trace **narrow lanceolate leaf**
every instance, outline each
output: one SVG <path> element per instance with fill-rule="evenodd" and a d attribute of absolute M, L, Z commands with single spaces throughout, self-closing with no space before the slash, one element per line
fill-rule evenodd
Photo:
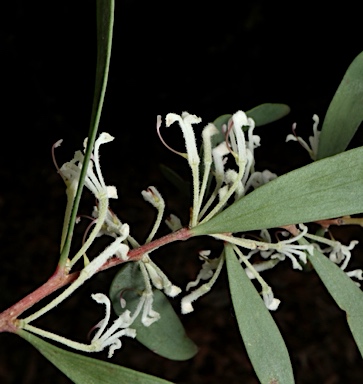
<path fill-rule="evenodd" d="M 52 363 L 70 379 L 76 384 L 140 384 L 172 384 L 165 380 L 123 367 L 81 355 L 61 349 L 39 338 L 34 335 L 23 330 L 19 330 L 19 335 L 30 343 L 46 358 Z"/>
<path fill-rule="evenodd" d="M 78 209 L 83 189 L 84 182 L 95 140 L 100 120 L 106 89 L 108 78 L 111 52 L 114 17 L 114 0 L 97 0 L 97 60 L 95 86 L 90 125 L 86 150 L 79 182 L 70 218 L 65 217 L 65 223 L 68 223 L 68 229 L 64 245 L 59 262 L 59 266 L 64 266 L 67 261 L 70 249 L 72 236 Z"/>
<path fill-rule="evenodd" d="M 264 103 L 246 112 L 247 116 L 251 118 L 255 121 L 256 126 L 262 126 L 271 123 L 280 119 L 287 115 L 290 111 L 290 107 L 285 104 L 271 103 Z"/>
<path fill-rule="evenodd" d="M 347 70 L 331 102 L 324 120 L 320 137 L 317 158 L 319 159 L 333 155 L 344 151 L 352 138 L 363 119 L 363 51 L 355 58 Z"/>
<path fill-rule="evenodd" d="M 225 247 L 228 277 L 233 305 L 240 332 L 248 354 L 254 369 L 261 383 L 268 384 L 279 383 L 289 384 L 294 383 L 293 373 L 288 352 L 283 339 L 276 324 L 260 296 L 237 259 L 232 247 L 227 244 Z"/>
<path fill-rule="evenodd" d="M 204 224 L 191 229 L 193 235 L 198 235 L 229 232 L 238 232 L 276 227 L 292 224 L 308 222 L 363 212 L 363 146 L 329 158 L 318 161 L 279 177 L 242 198 Z"/>
<path fill-rule="evenodd" d="M 307 255 L 317 273 L 330 294 L 342 310 L 346 312 L 347 321 L 360 352 L 363 358 L 363 328 L 362 324 L 363 318 L 363 293 L 359 287 L 347 276 L 347 274 L 320 252 L 314 248 L 314 255 Z M 302 244 L 309 244 L 304 238 L 299 241 Z"/>
<path fill-rule="evenodd" d="M 155 289 L 153 292 L 154 296 L 153 309 L 160 314 L 160 319 L 146 328 L 141 321 L 141 314 L 136 318 L 131 327 L 136 330 L 136 339 L 145 346 L 155 353 L 172 360 L 186 360 L 192 358 L 197 352 L 197 347 L 191 339 L 187 336 L 183 326 L 179 318 L 175 312 L 168 299 L 161 291 Z M 140 295 L 145 289 L 144 280 L 137 263 L 127 263 L 121 269 L 112 282 L 110 289 L 110 298 L 113 304 L 114 311 L 119 315 L 127 309 L 134 312 L 140 299 Z M 121 297 L 126 301 L 126 306 L 122 308 L 120 302 Z"/>

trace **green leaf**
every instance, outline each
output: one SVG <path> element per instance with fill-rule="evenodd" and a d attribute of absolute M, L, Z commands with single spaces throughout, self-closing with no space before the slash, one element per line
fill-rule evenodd
<path fill-rule="evenodd" d="M 30 343 L 46 358 L 51 362 L 70 379 L 77 384 L 131 384 L 171 384 L 170 382 L 162 379 L 123 367 L 88 357 L 61 349 L 37 337 L 30 333 L 23 330 L 19 330 L 18 334 Z"/>
<path fill-rule="evenodd" d="M 246 112 L 246 115 L 254 120 L 256 127 L 265 125 L 280 119 L 285 116 L 290 112 L 290 107 L 284 104 L 272 103 L 264 103 Z M 225 139 L 224 135 L 222 132 L 222 125 L 227 124 L 232 115 L 230 114 L 226 114 L 220 116 L 214 120 L 213 124 L 216 126 L 220 133 L 212 137 L 212 141 L 213 147 L 217 145 Z"/>
<path fill-rule="evenodd" d="M 277 326 L 260 296 L 237 259 L 235 254 L 231 245 L 227 244 L 225 248 L 228 277 L 232 300 L 240 332 L 249 357 L 256 373 L 261 383 L 283 383 L 285 384 L 294 383 L 293 373 L 288 352 L 283 339 Z"/>
<path fill-rule="evenodd" d="M 357 285 L 335 264 L 315 248 L 313 255 L 307 254 L 309 260 L 318 274 L 323 283 L 333 298 L 341 309 L 346 312 L 347 321 L 360 352 L 363 358 L 363 328 L 362 324 L 363 318 L 363 293 Z M 302 239 L 298 242 L 301 244 L 308 244 L 307 239 Z"/>
<path fill-rule="evenodd" d="M 352 138 L 363 119 L 363 51 L 355 58 L 347 70 L 330 104 L 324 120 L 320 137 L 318 150 L 317 159 L 328 157 L 344 151 Z"/>
<path fill-rule="evenodd" d="M 251 118 L 255 121 L 256 126 L 262 126 L 271 123 L 280 119 L 287 115 L 290 111 L 290 107 L 285 104 L 271 103 L 264 103 L 246 112 L 247 116 Z"/>
<path fill-rule="evenodd" d="M 166 296 L 160 291 L 155 288 L 154 293 L 153 309 L 161 315 L 160 319 L 152 324 L 148 328 L 144 326 L 141 321 L 141 314 L 137 317 L 132 326 L 137 332 L 136 339 L 155 353 L 172 360 L 186 360 L 192 358 L 197 352 L 197 347 L 187 336 L 180 320 Z M 145 289 L 143 277 L 139 268 L 138 264 L 133 262 L 125 264 L 114 278 L 110 288 L 110 297 L 116 314 L 120 315 L 125 309 L 129 309 L 133 313 L 140 299 L 140 295 Z M 122 308 L 120 302 L 121 297 L 126 300 L 126 307 Z"/>
<path fill-rule="evenodd" d="M 76 194 L 70 216 L 65 218 L 64 223 L 67 233 L 59 262 L 59 266 L 65 266 L 69 254 L 73 232 L 84 183 L 98 128 L 105 95 L 108 77 L 112 44 L 112 40 L 114 17 L 114 0 L 97 0 L 97 59 L 95 87 L 89 133 L 83 164 Z"/>
<path fill-rule="evenodd" d="M 199 235 L 228 232 L 238 232 L 283 226 L 290 224 L 309 222 L 363 212 L 363 198 L 361 198 L 363 189 L 363 146 L 329 158 L 318 161 L 284 175 L 264 185 L 237 201 L 207 222 L 191 229 L 192 235 Z"/>
<path fill-rule="evenodd" d="M 107 85 L 109 70 L 111 53 L 114 18 L 114 6 L 115 8 L 114 0 L 97 0 L 97 63 L 96 70 L 95 87 L 90 126 L 89 139 L 94 138 L 97 132 L 102 110 Z"/>

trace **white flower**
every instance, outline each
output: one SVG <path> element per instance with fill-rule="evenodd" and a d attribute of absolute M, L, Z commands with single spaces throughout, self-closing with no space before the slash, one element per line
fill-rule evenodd
<path fill-rule="evenodd" d="M 210 179 L 211 167 L 213 162 L 212 159 L 212 137 L 218 133 L 218 129 L 216 128 L 214 124 L 209 123 L 202 131 L 203 147 L 203 154 L 204 152 L 203 161 L 203 177 L 202 182 L 198 196 L 198 201 L 195 207 L 194 205 L 192 209 L 196 211 L 193 213 L 193 217 L 200 219 L 200 212 L 201 208 L 208 185 Z"/>
<path fill-rule="evenodd" d="M 147 276 L 144 276 L 146 286 L 148 286 L 148 280 L 150 279 L 152 283 L 157 289 L 164 290 L 165 294 L 171 297 L 175 297 L 181 292 L 180 288 L 172 284 L 168 278 L 154 262 L 150 258 L 146 253 L 140 261 L 144 267 L 147 272 Z"/>
<path fill-rule="evenodd" d="M 272 260 L 264 261 L 253 264 L 253 266 L 256 272 L 262 272 L 266 270 L 272 269 L 273 267 L 279 263 L 279 259 L 270 259 Z M 256 278 L 255 274 L 251 272 L 252 271 L 248 268 L 245 268 L 245 271 L 247 275 L 251 280 L 255 278 Z"/>
<path fill-rule="evenodd" d="M 201 251 L 200 254 L 201 258 L 205 260 L 205 262 L 202 267 L 202 269 L 198 275 L 197 280 L 188 284 L 187 290 L 194 286 L 198 284 L 201 279 L 205 280 L 210 278 L 209 282 L 202 285 L 193 291 L 189 294 L 182 298 L 181 303 L 181 310 L 182 314 L 186 314 L 192 312 L 194 309 L 191 303 L 199 298 L 209 292 L 216 281 L 220 273 L 224 263 L 224 252 L 218 259 L 209 260 L 207 256 L 209 255 L 210 251 Z M 214 275 L 213 272 L 214 268 L 215 270 Z"/>
<path fill-rule="evenodd" d="M 170 112 L 166 117 L 166 126 L 168 127 L 175 122 L 178 122 L 184 137 L 187 154 L 179 153 L 182 157 L 186 157 L 192 172 L 193 184 L 193 206 L 190 224 L 191 228 L 197 224 L 200 205 L 200 188 L 199 169 L 200 161 L 194 131 L 192 125 L 201 122 L 201 118 L 183 111 L 181 116 Z M 157 126 L 158 132 L 162 142 L 166 145 L 163 139 L 161 138 L 159 130 L 160 126 L 160 120 L 158 117 Z M 177 153 L 176 151 L 167 146 L 168 148 Z"/>
<path fill-rule="evenodd" d="M 174 214 L 170 214 L 165 221 L 166 224 L 172 232 L 174 232 L 182 228 L 182 224 L 180 219 L 175 215 Z"/>
<path fill-rule="evenodd" d="M 144 300 L 143 306 L 143 310 L 141 320 L 144 326 L 148 327 L 149 326 L 155 322 L 160 319 L 160 315 L 158 312 L 154 311 L 152 306 L 153 302 L 153 295 L 152 293 L 144 292 L 140 301 Z"/>
<path fill-rule="evenodd" d="M 264 254 L 267 256 L 268 252 L 272 253 L 269 256 L 273 259 L 276 258 L 283 260 L 287 257 L 292 261 L 293 267 L 295 269 L 303 270 L 300 264 L 295 257 L 298 256 L 301 263 L 306 264 L 307 260 L 305 251 L 312 255 L 315 247 L 311 244 L 305 245 L 298 245 L 292 243 L 296 242 L 305 235 L 306 235 L 308 228 L 301 224 L 300 227 L 302 230 L 298 235 L 287 240 L 280 241 L 275 244 L 268 244 L 269 251 Z M 276 251 L 276 254 L 271 252 Z"/>
<path fill-rule="evenodd" d="M 363 273 L 362 269 L 355 269 L 357 270 L 353 270 L 345 273 L 347 274 L 347 275 L 352 278 L 353 277 L 358 279 L 359 280 L 363 280 Z"/>
<path fill-rule="evenodd" d="M 313 116 L 314 123 L 313 126 L 313 136 L 310 136 L 309 139 L 310 146 L 307 144 L 305 140 L 295 134 L 296 124 L 295 122 L 292 127 L 294 134 L 289 134 L 286 138 L 286 142 L 291 140 L 299 142 L 302 147 L 308 152 L 312 160 L 316 160 L 317 153 L 318 151 L 318 147 L 320 134 L 321 132 L 316 128 L 318 128 L 319 120 L 318 116 L 315 113 Z"/>
<path fill-rule="evenodd" d="M 189 294 L 181 299 L 181 312 L 182 314 L 186 314 L 190 313 L 194 311 L 194 309 L 191 303 L 210 291 L 211 287 L 211 285 L 206 283 L 201 286 L 197 289 L 193 291 Z"/>
<path fill-rule="evenodd" d="M 244 187 L 241 180 L 239 179 L 238 178 L 238 173 L 234 170 L 233 170 L 230 169 L 225 172 L 225 182 L 228 186 L 232 186 L 235 183 L 237 183 L 237 186 L 235 192 L 235 199 L 237 200 L 243 195 L 244 191 Z"/>
<path fill-rule="evenodd" d="M 350 242 L 349 246 L 346 246 L 342 244 L 338 241 L 334 241 L 334 245 L 323 250 L 324 253 L 330 252 L 329 256 L 330 260 L 337 264 L 341 263 L 344 260 L 343 264 L 339 267 L 343 270 L 346 268 L 350 260 L 351 256 L 351 252 L 350 252 L 355 246 L 359 242 L 356 240 L 354 240 Z"/>
<path fill-rule="evenodd" d="M 262 172 L 255 172 L 251 174 L 246 184 L 245 189 L 248 190 L 251 186 L 255 189 L 267 183 L 276 178 L 278 178 L 276 174 L 269 171 L 269 170 L 265 170 Z"/>
<path fill-rule="evenodd" d="M 329 254 L 329 259 L 333 262 L 337 264 L 343 263 L 339 266 L 343 271 L 347 266 L 351 257 L 351 251 L 359 241 L 355 240 L 351 241 L 348 246 L 344 245 L 338 241 L 329 239 L 319 236 L 308 234 L 306 234 L 306 237 L 311 239 L 317 242 L 322 243 L 329 246 L 323 250 L 319 245 L 315 243 L 314 245 L 320 252 L 324 253 Z"/>
<path fill-rule="evenodd" d="M 219 201 L 224 201 L 226 196 L 227 196 L 228 192 L 228 185 L 225 185 L 219 189 L 218 192 Z"/>
<path fill-rule="evenodd" d="M 301 225 L 302 232 L 296 236 L 289 239 L 280 241 L 277 243 L 271 243 L 271 237 L 267 229 L 265 229 L 260 232 L 260 236 L 266 243 L 258 243 L 257 248 L 250 251 L 247 256 L 247 260 L 254 254 L 260 251 L 260 255 L 265 259 L 270 258 L 273 260 L 278 260 L 283 261 L 287 256 L 291 261 L 294 269 L 303 270 L 299 262 L 305 264 L 307 263 L 306 250 L 309 254 L 313 254 L 314 247 L 312 244 L 304 245 L 293 244 L 306 234 L 308 229 L 306 226 Z M 275 264 L 271 264 L 266 263 L 266 268 L 260 270 L 272 268 Z M 263 262 L 261 267 L 256 263 L 257 268 L 263 268 Z M 299 259 L 299 261 L 296 259 L 296 255 Z"/>
<path fill-rule="evenodd" d="M 217 147 L 213 148 L 212 152 L 214 167 L 215 165 L 215 176 L 217 184 L 221 185 L 224 179 L 224 166 L 226 162 L 227 159 L 224 157 L 226 156 L 230 153 L 228 149 L 227 145 L 225 141 L 221 142 Z"/>
<path fill-rule="evenodd" d="M 144 199 L 146 201 L 153 205 L 155 208 L 159 209 L 164 210 L 165 204 L 164 200 L 161 195 L 158 191 L 154 186 L 149 186 L 148 189 L 141 192 Z"/>
<path fill-rule="evenodd" d="M 203 143 L 204 159 L 204 166 L 207 167 L 211 165 L 212 161 L 212 137 L 217 134 L 219 132 L 215 125 L 211 123 L 210 123 L 203 129 L 202 134 Z"/>
<path fill-rule="evenodd" d="M 115 186 L 106 186 L 101 171 L 99 157 L 99 149 L 100 145 L 112 141 L 114 138 L 107 133 L 102 133 L 96 141 L 93 153 L 93 159 L 89 163 L 85 181 L 85 186 L 94 194 L 96 198 L 100 200 L 105 197 L 110 198 L 117 198 L 117 192 Z M 84 159 L 84 155 L 79 151 L 77 151 L 73 159 L 62 166 L 59 171 L 67 185 L 67 186 L 76 191 Z M 96 174 L 93 170 L 93 164 L 95 168 Z"/>
<path fill-rule="evenodd" d="M 107 347 L 109 347 L 108 358 L 112 357 L 115 350 L 121 348 L 121 343 L 120 339 L 122 336 L 126 336 L 134 338 L 136 335 L 136 330 L 129 328 L 131 321 L 130 312 L 126 311 L 114 321 L 113 325 L 106 331 L 106 328 L 109 322 L 110 318 L 110 312 L 111 304 L 109 298 L 105 295 L 101 293 L 97 293 L 92 295 L 92 297 L 97 303 L 105 305 L 106 311 L 104 319 L 98 324 L 99 328 L 92 340 L 90 344 L 94 346 L 94 351 L 101 351 Z"/>
<path fill-rule="evenodd" d="M 221 189 L 224 179 L 224 166 L 227 160 L 226 156 L 231 153 L 230 152 L 225 141 L 223 141 L 216 147 L 212 149 L 212 155 L 214 167 L 214 171 L 213 173 L 216 183 L 215 188 L 210 197 L 203 207 L 198 216 L 199 221 L 203 217 L 210 207 L 217 196 L 221 197 L 224 193 Z"/>
<path fill-rule="evenodd" d="M 217 269 L 220 260 L 219 258 L 213 259 L 209 259 L 208 256 L 210 255 L 211 251 L 209 250 L 199 251 L 200 259 L 200 260 L 204 260 L 204 262 L 201 269 L 198 274 L 196 280 L 188 283 L 186 287 L 187 292 L 191 288 L 196 286 L 199 284 L 200 280 L 206 280 L 210 279 L 213 275 L 213 271 Z"/>
<path fill-rule="evenodd" d="M 105 217 L 103 226 L 102 227 L 97 236 L 99 237 L 105 235 L 106 235 L 117 238 L 116 237 L 123 234 L 123 230 L 124 230 L 123 224 L 118 218 L 114 212 L 109 208 Z M 93 218 L 98 219 L 99 217 L 99 211 L 98 206 L 94 206 L 93 210 L 92 215 Z"/>
<path fill-rule="evenodd" d="M 248 139 L 247 146 L 253 155 L 254 153 L 254 149 L 260 146 L 261 144 L 261 140 L 260 136 L 256 135 L 253 134 L 254 129 L 255 127 L 255 123 L 253 119 L 249 118 L 248 119 L 248 126 L 249 124 L 248 133 Z"/>
<path fill-rule="evenodd" d="M 255 278 L 260 283 L 262 290 L 262 295 L 264 302 L 266 306 L 269 310 L 276 310 L 280 304 L 280 300 L 275 299 L 271 288 L 263 279 L 258 272 L 258 265 L 252 265 L 247 258 L 236 245 L 233 245 L 233 249 L 238 256 L 239 257 L 239 261 L 244 263 L 247 268 L 245 269 L 247 276 L 251 279 Z"/>
<path fill-rule="evenodd" d="M 152 229 L 147 239 L 146 238 L 146 243 L 148 243 L 152 240 L 158 229 L 161 223 L 165 208 L 165 204 L 164 200 L 161 195 L 158 191 L 154 186 L 149 186 L 147 190 L 143 191 L 142 190 L 142 195 L 145 200 L 146 201 L 153 205 L 157 210 L 158 211 L 156 220 L 155 221 Z"/>
<path fill-rule="evenodd" d="M 141 317 L 141 321 L 144 326 L 148 327 L 152 324 L 160 319 L 160 314 L 153 309 L 153 299 L 154 299 L 152 290 L 148 287 L 141 293 L 140 299 L 136 308 L 133 314 L 131 315 L 129 310 L 124 311 L 129 313 L 128 317 L 128 324 L 132 324 L 142 311 Z M 123 308 L 127 305 L 126 301 L 124 298 L 121 304 Z"/>
<path fill-rule="evenodd" d="M 232 152 L 232 153 L 237 159 L 237 163 L 241 166 L 245 166 L 247 156 L 246 145 L 243 129 L 244 126 L 250 126 L 252 120 L 247 118 L 246 114 L 242 111 L 238 111 L 233 115 L 231 119 L 233 124 L 230 123 L 228 130 Z"/>
<path fill-rule="evenodd" d="M 267 286 L 263 287 L 262 294 L 263 299 L 267 308 L 272 311 L 277 309 L 281 301 L 278 299 L 274 298 L 274 296 L 271 287 L 266 285 Z"/>
<path fill-rule="evenodd" d="M 192 115 L 187 112 L 183 112 L 181 116 L 174 113 L 169 113 L 166 117 L 166 126 L 169 127 L 175 122 L 178 122 L 181 129 L 183 133 L 184 138 L 187 152 L 187 156 L 189 164 L 195 165 L 200 163 L 200 159 L 198 153 L 195 136 L 192 124 L 197 124 L 201 122 L 201 118 L 196 116 L 197 115 Z"/>
<path fill-rule="evenodd" d="M 218 213 L 227 203 L 230 197 L 236 192 L 236 199 L 241 196 L 243 189 L 243 177 L 245 173 L 247 165 L 252 165 L 253 161 L 253 156 L 251 152 L 246 146 L 245 135 L 244 137 L 243 127 L 253 127 L 254 123 L 252 119 L 248 118 L 243 111 L 238 111 L 230 118 L 226 132 L 226 140 L 221 144 L 212 150 L 212 154 L 215 167 L 215 172 L 216 186 L 214 191 L 199 215 L 199 219 L 204 215 L 211 205 L 216 197 L 219 196 L 219 202 L 200 223 L 206 222 Z M 237 175 L 233 177 L 233 172 L 228 171 L 229 175 L 224 171 L 225 160 L 223 156 L 227 155 L 226 149 L 232 154 L 235 159 L 236 164 L 238 168 Z M 235 180 L 229 185 L 227 184 L 231 179 Z M 250 145 L 254 146 L 253 141 Z M 224 187 L 223 182 L 227 183 Z"/>
<path fill-rule="evenodd" d="M 105 263 L 114 255 L 125 261 L 128 259 L 128 255 L 129 247 L 125 244 L 121 243 L 127 238 L 129 231 L 129 227 L 127 224 L 123 224 L 122 235 L 116 238 L 101 254 L 97 256 L 91 261 L 82 269 L 80 277 L 84 277 L 84 278 L 88 279 L 94 275 L 103 265 Z M 76 258 L 78 254 L 74 257 Z"/>

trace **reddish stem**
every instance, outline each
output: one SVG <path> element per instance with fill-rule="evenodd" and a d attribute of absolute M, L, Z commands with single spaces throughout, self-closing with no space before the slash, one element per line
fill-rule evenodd
<path fill-rule="evenodd" d="M 0 314 L 0 332 L 17 332 L 17 317 L 45 297 L 64 286 L 76 280 L 80 272 L 75 272 L 71 274 L 66 274 L 64 269 L 58 267 L 54 273 L 49 279 L 49 280 L 34 291 L 26 296 L 18 302 Z"/>
<path fill-rule="evenodd" d="M 18 302 L 1 313 L 0 314 L 0 332 L 9 332 L 16 333 L 18 329 L 17 318 L 25 311 L 41 300 L 64 286 L 73 282 L 79 277 L 79 272 L 74 272 L 70 274 L 66 273 L 64 268 L 57 267 L 57 269 L 48 281 L 31 293 L 26 296 Z M 129 251 L 128 256 L 128 261 L 135 261 L 140 260 L 143 255 L 169 243 L 180 240 L 186 240 L 192 236 L 191 230 L 184 228 L 172 233 L 137 248 Z M 105 270 L 125 262 L 125 261 L 115 257 L 111 259 L 102 266 L 99 271 Z"/>

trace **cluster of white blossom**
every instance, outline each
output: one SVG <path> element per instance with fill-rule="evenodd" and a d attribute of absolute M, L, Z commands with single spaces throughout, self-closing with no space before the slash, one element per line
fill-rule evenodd
<path fill-rule="evenodd" d="M 106 185 L 101 171 L 99 156 L 99 148 L 101 144 L 111 142 L 114 138 L 107 133 L 101 133 L 99 137 L 95 142 L 94 149 L 88 166 L 84 185 L 93 193 L 97 200 L 97 204 L 93 210 L 93 228 L 81 248 L 67 263 L 68 272 L 80 258 L 84 257 L 84 266 L 75 282 L 50 303 L 40 310 L 21 321 L 22 328 L 45 337 L 49 338 L 79 350 L 89 352 L 97 352 L 109 348 L 109 358 L 113 355 L 115 350 L 121 347 L 121 336 L 135 337 L 136 331 L 131 327 L 136 318 L 141 314 L 141 321 L 145 326 L 149 326 L 160 318 L 160 314 L 153 309 L 153 287 L 163 290 L 166 295 L 173 297 L 180 293 L 181 289 L 173 284 L 161 270 L 150 258 L 148 254 L 144 254 L 138 262 L 145 288 L 140 294 L 140 299 L 136 308 L 132 314 L 127 308 L 110 326 L 111 310 L 111 301 L 105 294 L 97 293 L 91 296 L 97 303 L 104 304 L 106 308 L 105 317 L 95 326 L 97 330 L 90 344 L 79 343 L 49 332 L 39 329 L 29 323 L 53 308 L 75 291 L 79 286 L 96 274 L 103 265 L 112 257 L 117 257 L 125 262 L 129 259 L 128 255 L 129 249 L 141 246 L 129 233 L 129 225 L 121 222 L 117 216 L 109 207 L 109 198 L 117 198 L 117 191 L 115 187 Z M 68 202 L 65 216 L 61 247 L 63 248 L 66 234 L 84 160 L 84 152 L 77 151 L 71 161 L 67 162 L 60 168 L 55 164 L 67 187 L 67 196 Z M 158 210 L 157 219 L 145 243 L 151 242 L 164 216 L 165 204 L 163 199 L 155 187 L 151 186 L 142 193 L 143 198 Z M 103 235 L 111 236 L 114 240 L 104 251 L 90 261 L 86 256 L 87 251 L 97 237 Z M 62 141 L 55 143 L 54 148 L 58 147 Z M 125 308 L 125 303 L 121 300 L 121 306 Z M 85 152 L 87 142 L 86 140 L 83 147 Z M 172 220 L 175 229 L 176 220 Z"/>
<path fill-rule="evenodd" d="M 157 131 L 162 141 L 168 148 L 187 159 L 192 174 L 193 198 L 189 228 L 194 227 L 209 220 L 225 208 L 233 199 L 238 200 L 250 190 L 255 189 L 278 176 L 266 169 L 261 172 L 255 170 L 255 149 L 260 146 L 260 137 L 254 133 L 255 122 L 242 111 L 238 111 L 229 119 L 228 123 L 218 128 L 213 124 L 207 124 L 202 131 L 202 149 L 198 147 L 193 125 L 201 122 L 200 118 L 185 112 L 180 115 L 171 113 L 166 116 L 166 127 L 178 122 L 184 136 L 186 153 L 177 152 L 166 144 L 160 133 L 162 118 L 157 116 Z M 260 275 L 262 271 L 273 268 L 277 263 L 286 259 L 290 260 L 294 269 L 301 269 L 307 262 L 307 255 L 312 255 L 315 249 L 327 254 L 331 260 L 345 270 L 351 257 L 351 251 L 358 242 L 352 241 L 348 247 L 337 241 L 309 234 L 307 226 L 300 224 L 298 234 L 292 237 L 288 232 L 282 232 L 284 239 L 272 243 L 270 232 L 266 229 L 261 230 L 259 240 L 249 239 L 245 235 L 238 237 L 231 234 L 212 234 L 214 238 L 230 243 L 240 262 L 245 265 L 245 272 L 250 279 L 256 279 L 261 285 L 261 294 L 267 308 L 273 311 L 279 307 L 280 300 L 276 299 L 271 288 Z M 86 174 L 85 185 L 96 197 L 97 203 L 93 210 L 93 228 L 80 250 L 67 264 L 69 271 L 80 258 L 84 257 L 85 264 L 78 279 L 60 295 L 58 301 L 63 300 L 85 281 L 91 277 L 112 257 L 118 257 L 127 263 L 129 248 L 137 248 L 141 246 L 130 234 L 128 225 L 121 222 L 115 213 L 109 209 L 109 198 L 117 198 L 116 188 L 105 184 L 101 171 L 99 159 L 99 145 L 112 141 L 113 137 L 103 132 L 96 141 L 91 159 Z M 144 284 L 138 304 L 132 313 L 126 308 L 110 326 L 111 310 L 111 301 L 105 294 L 97 293 L 91 296 L 97 303 L 104 304 L 106 309 L 105 317 L 96 325 L 97 330 L 90 344 L 81 344 L 33 327 L 29 323 L 59 303 L 54 301 L 43 309 L 23 320 L 24 328 L 63 343 L 80 350 L 92 352 L 109 348 L 109 357 L 121 346 L 121 336 L 135 337 L 136 332 L 131 325 L 140 314 L 142 324 L 149 326 L 160 318 L 161 314 L 153 309 L 154 289 L 163 290 L 166 295 L 174 298 L 181 292 L 180 288 L 172 284 L 163 271 L 152 261 L 148 251 L 137 262 Z M 203 250 L 198 254 L 203 263 L 196 279 L 187 285 L 186 291 L 191 291 L 181 299 L 181 310 L 184 315 L 194 310 L 192 303 L 211 289 L 221 272 L 225 259 L 224 250 L 218 257 L 210 258 L 211 251 Z M 85 155 L 77 150 L 73 159 L 58 169 L 67 186 L 68 207 L 65 219 L 65 228 L 67 228 Z M 146 242 L 152 241 L 163 219 L 165 211 L 165 202 L 161 195 L 153 185 L 141 193 L 143 198 L 157 210 L 157 216 Z M 314 136 L 309 138 L 311 147 L 302 139 L 295 135 L 289 135 L 286 139 L 298 141 L 309 153 L 312 159 L 316 158 L 319 134 L 318 128 L 318 117 L 314 115 Z M 91 261 L 84 255 L 96 238 L 103 235 L 111 236 L 114 240 L 108 247 Z M 165 222 L 173 232 L 182 227 L 181 221 L 174 215 L 170 215 Z M 347 275 L 362 280 L 362 269 L 348 272 Z M 312 240 L 313 244 L 301 245 L 298 241 L 303 238 Z M 122 309 L 126 307 L 125 299 L 121 297 L 120 302 Z M 261 256 L 259 261 L 251 261 L 257 253 Z M 322 249 L 317 243 L 326 244 L 326 248 Z M 64 245 L 65 231 L 60 246 Z"/>
<path fill-rule="evenodd" d="M 258 187 L 274 179 L 276 175 L 268 170 L 257 172 L 254 167 L 255 163 L 254 151 L 261 143 L 260 137 L 254 133 L 255 122 L 242 111 L 237 111 L 220 130 L 213 124 L 209 124 L 202 130 L 202 151 L 198 151 L 193 125 L 202 122 L 199 117 L 184 112 L 181 116 L 169 113 L 166 117 L 166 127 L 177 121 L 185 138 L 186 153 L 179 153 L 168 146 L 161 137 L 160 130 L 162 120 L 159 115 L 157 121 L 157 129 L 162 142 L 170 149 L 186 158 L 192 171 L 193 183 L 193 203 L 191 219 L 188 226 L 193 227 L 209 220 L 224 208 L 228 203 L 233 195 L 235 200 L 240 199 L 249 189 Z M 331 260 L 345 270 L 350 258 L 350 252 L 358 241 L 352 241 L 348 247 L 337 241 L 308 234 L 308 228 L 300 223 L 300 234 L 272 244 L 270 232 L 266 229 L 262 230 L 260 234 L 260 241 L 256 241 L 224 234 L 214 234 L 213 237 L 233 244 L 235 253 L 239 255 L 240 261 L 245 264 L 247 275 L 252 279 L 256 278 L 263 288 L 261 293 L 267 307 L 271 310 L 275 310 L 281 301 L 274 298 L 272 290 L 262 278 L 259 273 L 267 269 L 271 269 L 279 262 L 287 258 L 291 260 L 293 268 L 301 270 L 303 265 L 307 263 L 307 254 L 312 255 L 315 248 L 328 255 Z M 200 258 L 203 262 L 202 267 L 195 281 L 188 283 L 186 290 L 197 287 L 201 280 L 208 280 L 183 298 L 181 302 L 182 313 L 188 313 L 194 311 L 191 303 L 209 291 L 218 277 L 224 262 L 224 251 L 219 257 L 209 258 L 210 250 L 200 252 Z M 294 135 L 288 135 L 286 141 L 292 140 L 297 141 L 307 150 L 311 158 L 315 161 L 317 152 L 320 132 L 318 128 L 319 118 L 314 114 L 313 136 L 309 138 L 310 146 L 300 137 L 295 134 L 296 123 L 293 127 Z M 362 280 L 362 270 L 347 272 L 347 275 Z M 297 242 L 303 237 L 314 240 L 313 244 L 301 245 Z M 251 264 L 249 259 L 258 253 L 264 260 Z M 211 177 L 214 178 L 214 190 L 206 197 L 207 191 Z M 234 167 L 227 167 L 228 156 L 234 158 Z M 323 250 L 318 246 L 318 241 L 329 246 Z M 222 140 L 213 140 L 214 135 L 222 137 Z M 200 167 L 201 161 L 199 153 L 203 153 L 203 163 Z M 242 253 L 242 249 L 248 249 L 247 254 Z M 286 230 L 285 235 L 290 236 Z"/>

